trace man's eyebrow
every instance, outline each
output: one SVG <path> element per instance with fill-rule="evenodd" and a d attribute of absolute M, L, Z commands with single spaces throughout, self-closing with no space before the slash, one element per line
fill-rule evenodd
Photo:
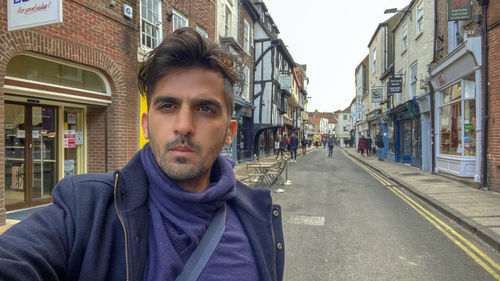
<path fill-rule="evenodd" d="M 169 96 L 159 96 L 153 100 L 153 104 L 156 105 L 162 103 L 179 103 L 180 101 L 181 100 L 175 97 Z"/>
<path fill-rule="evenodd" d="M 219 101 L 215 99 L 203 98 L 195 98 L 190 101 L 191 104 L 196 105 L 209 105 L 214 107 L 218 110 L 222 110 L 223 106 Z M 155 105 L 156 105 L 164 103 L 171 103 L 178 104 L 182 103 L 181 99 L 177 98 L 178 97 L 166 96 L 160 96 L 156 98 L 151 102 Z"/>
<path fill-rule="evenodd" d="M 200 98 L 198 99 L 193 99 L 192 103 L 198 105 L 209 105 L 213 106 L 218 110 L 222 110 L 223 107 L 221 103 L 218 101 L 214 99 L 210 99 Z"/>

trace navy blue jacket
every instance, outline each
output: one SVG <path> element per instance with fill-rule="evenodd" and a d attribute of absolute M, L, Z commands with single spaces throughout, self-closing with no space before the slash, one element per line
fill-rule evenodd
<path fill-rule="evenodd" d="M 84 175 L 65 178 L 57 185 L 52 194 L 54 203 L 39 211 L 11 228 L 0 237 L 0 280 L 121 280 L 142 281 L 147 258 L 149 222 L 148 195 L 148 182 L 138 152 L 124 168 L 113 173 Z M 284 259 L 284 246 L 280 207 L 272 205 L 269 189 L 251 189 L 238 182 L 236 186 L 236 196 L 227 202 L 236 212 L 249 239 L 259 269 L 260 281 L 279 281 L 283 279 Z"/>
<path fill-rule="evenodd" d="M 290 147 L 293 149 L 297 149 L 298 147 L 298 138 L 296 136 L 292 136 L 290 139 Z"/>

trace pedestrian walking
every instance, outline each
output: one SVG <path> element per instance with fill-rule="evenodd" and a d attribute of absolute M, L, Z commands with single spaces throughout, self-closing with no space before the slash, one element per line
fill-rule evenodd
<path fill-rule="evenodd" d="M 358 141 L 358 152 L 360 152 L 362 157 L 364 157 L 364 153 L 366 148 L 365 139 L 364 135 L 363 134 Z"/>
<path fill-rule="evenodd" d="M 382 133 L 380 130 L 376 137 L 376 141 L 375 143 L 378 148 L 378 160 L 380 161 L 384 161 L 383 156 L 383 151 L 384 145 Z"/>
<path fill-rule="evenodd" d="M 333 138 L 331 137 L 329 137 L 328 142 L 328 146 L 329 152 L 328 156 L 331 157 L 333 156 L 333 152 L 334 142 L 335 142 Z"/>
<path fill-rule="evenodd" d="M 370 136 L 366 136 L 368 137 L 365 139 L 366 152 L 367 156 L 371 156 L 372 154 L 372 140 Z"/>
<path fill-rule="evenodd" d="M 290 139 L 290 148 L 291 162 L 296 162 L 297 153 L 298 145 L 298 139 L 295 132 L 294 133 L 293 131 L 292 136 Z"/>
<path fill-rule="evenodd" d="M 307 138 L 304 135 L 301 141 L 302 152 L 304 156 L 305 154 L 306 156 L 306 153 L 308 142 Z"/>
<path fill-rule="evenodd" d="M 191 28 L 181 28 L 168 35 L 146 58 L 139 70 L 139 91 L 147 97 L 147 111 L 141 117 L 144 137 L 150 141 L 124 167 L 111 173 L 79 175 L 63 178 L 52 191 L 53 203 L 13 226 L 0 236 L 0 280 L 236 280 L 283 280 L 284 252 L 280 208 L 271 204 L 272 199 L 268 191 L 248 188 L 235 178 L 232 162 L 220 154 L 224 145 L 230 145 L 237 132 L 238 121 L 231 119 L 234 107 L 234 86 L 242 81 L 234 65 L 233 57 Z M 195 259 L 200 256 L 206 257 L 205 262 Z"/>
<path fill-rule="evenodd" d="M 283 139 L 280 134 L 275 142 L 275 144 L 276 158 L 277 160 L 281 153 L 281 160 L 283 157 L 284 143 Z"/>
<path fill-rule="evenodd" d="M 285 135 L 284 138 L 284 153 L 287 154 L 289 153 L 290 147 L 290 141 L 287 135 Z"/>
<path fill-rule="evenodd" d="M 327 140 L 325 137 L 323 140 L 323 145 L 324 149 L 326 149 L 327 141 Z"/>

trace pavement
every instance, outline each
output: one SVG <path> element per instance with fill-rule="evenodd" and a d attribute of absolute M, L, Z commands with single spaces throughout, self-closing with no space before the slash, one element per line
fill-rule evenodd
<path fill-rule="evenodd" d="M 379 161 L 376 154 L 370 157 L 366 156 L 362 157 L 354 148 L 340 148 L 349 155 L 359 160 L 368 166 L 382 174 L 387 178 L 395 182 L 431 205 L 440 211 L 444 214 L 457 222 L 499 251 L 500 251 L 500 193 L 477 189 L 477 185 L 458 179 L 454 179 L 450 177 L 422 171 L 418 168 L 405 164 L 386 159 Z"/>

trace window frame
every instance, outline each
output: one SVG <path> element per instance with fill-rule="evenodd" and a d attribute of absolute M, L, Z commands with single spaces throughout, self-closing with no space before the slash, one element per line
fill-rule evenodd
<path fill-rule="evenodd" d="M 402 31 L 401 46 L 401 50 L 404 51 L 408 48 L 408 22 L 405 22 L 402 27 Z"/>
<path fill-rule="evenodd" d="M 189 19 L 179 12 L 173 9 L 172 10 L 172 31 L 174 31 L 177 29 L 184 27 L 188 27 L 189 25 Z M 176 29 L 176 17 L 180 18 L 180 19 L 185 21 L 186 25 L 182 26 L 178 26 Z"/>
<path fill-rule="evenodd" d="M 243 45 L 244 49 L 248 54 L 250 50 L 250 25 L 246 19 L 244 19 L 243 32 Z"/>
<path fill-rule="evenodd" d="M 208 39 L 209 37 L 209 36 L 208 32 L 204 29 L 197 25 L 195 29 L 201 36 Z"/>
<path fill-rule="evenodd" d="M 477 141 L 474 146 L 474 155 L 466 155 L 466 142 L 472 142 L 466 139 L 465 126 L 471 123 L 465 124 L 466 116 L 465 103 L 469 101 L 474 101 L 474 113 L 477 113 L 478 106 L 476 100 L 476 81 L 465 79 L 460 79 L 439 92 L 439 104 L 438 109 L 439 117 L 438 121 L 439 127 L 439 141 L 438 146 L 439 150 L 438 154 L 442 155 L 458 157 L 476 157 Z M 458 127 L 458 132 L 460 140 L 459 146 L 460 148 L 460 152 L 455 154 L 447 153 L 443 153 L 442 148 L 443 141 L 442 124 L 442 112 L 444 108 L 453 106 L 457 105 L 460 110 L 459 115 L 460 117 Z M 444 91 L 453 87 L 458 84 L 460 88 L 460 98 L 451 100 L 444 102 L 443 97 Z M 467 83 L 472 84 L 471 88 L 474 92 L 473 96 L 467 97 L 465 92 Z M 477 128 L 474 128 L 474 134 L 472 137 L 476 142 L 478 135 Z M 477 121 L 471 125 L 477 125 Z M 471 135 L 466 138 L 470 139 Z M 450 131 L 450 135 L 454 133 Z"/>
<path fill-rule="evenodd" d="M 372 53 L 372 73 L 375 73 L 376 69 L 376 49 L 374 49 Z"/>
<path fill-rule="evenodd" d="M 417 37 L 422 31 L 423 33 L 424 21 L 424 17 L 423 19 L 424 13 L 424 6 L 423 8 L 424 3 L 425 2 L 421 1 L 416 5 L 416 21 L 415 19 L 416 26 L 416 31 Z"/>
<path fill-rule="evenodd" d="M 225 10 L 224 29 L 224 36 L 227 37 L 231 37 L 232 25 L 232 12 L 228 5 L 225 5 Z"/>
<path fill-rule="evenodd" d="M 160 0 L 140 0 L 140 44 L 142 48 L 147 50 L 151 50 L 158 46 L 162 39 L 162 19 L 161 15 L 162 3 Z M 151 46 L 147 46 L 147 37 L 151 38 Z M 151 32 L 149 32 L 143 27 L 146 25 L 151 28 Z M 152 13 L 152 20 L 147 19 L 148 13 Z M 155 8 L 154 2 L 157 2 L 156 13 L 154 12 Z M 157 31 L 156 32 L 156 37 L 153 36 L 153 30 Z M 151 9 L 148 5 L 148 2 L 151 2 Z M 142 17 L 144 13 L 146 13 L 146 17 Z M 156 16 L 156 23 L 151 22 L 155 20 Z M 157 40 L 155 45 L 154 40 Z M 146 7 L 143 5 L 146 4 Z"/>

